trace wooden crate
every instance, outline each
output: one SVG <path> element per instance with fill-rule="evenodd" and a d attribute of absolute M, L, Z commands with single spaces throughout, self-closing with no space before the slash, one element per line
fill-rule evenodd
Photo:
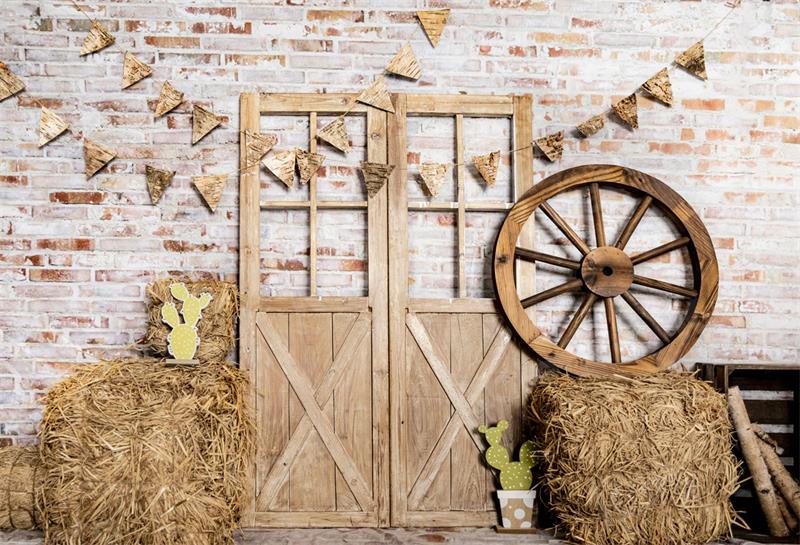
<path fill-rule="evenodd" d="M 726 363 L 699 363 L 700 377 L 710 382 L 721 392 L 726 393 L 729 387 L 738 386 L 742 392 L 751 421 L 759 423 L 778 443 L 784 450 L 782 460 L 792 475 L 800 481 L 800 364 Z M 733 505 L 756 534 L 766 534 L 766 524 L 751 483 L 747 481 L 733 497 Z M 745 479 L 750 478 L 746 466 L 743 469 Z M 793 538 L 789 543 L 799 543 L 798 538 Z M 756 535 L 748 535 L 753 539 L 757 539 Z M 775 538 L 767 538 L 775 543 Z"/>

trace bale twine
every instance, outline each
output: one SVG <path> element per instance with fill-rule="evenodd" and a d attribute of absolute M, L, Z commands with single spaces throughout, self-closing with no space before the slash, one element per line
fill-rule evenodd
<path fill-rule="evenodd" d="M 543 376 L 534 387 L 531 402 L 534 426 L 543 451 L 542 480 L 554 513 L 559 518 L 559 527 L 571 541 L 596 545 L 685 545 L 705 543 L 730 534 L 735 515 L 729 500 L 738 485 L 738 465 L 731 451 L 731 428 L 724 396 L 690 374 L 669 372 L 642 378 L 576 378 L 552 373 Z"/>
<path fill-rule="evenodd" d="M 237 526 L 245 485 L 246 467 L 252 452 L 254 427 L 245 406 L 246 380 L 244 373 L 223 363 L 196 367 L 163 367 L 155 360 L 112 360 L 83 368 L 54 387 L 47 395 L 40 436 L 44 475 L 45 543 L 68 545 L 105 545 L 113 543 L 188 545 L 217 545 L 233 543 L 232 530 Z"/>
<path fill-rule="evenodd" d="M 37 447 L 8 446 L 0 449 L 0 529 L 6 530 L 17 529 L 29 530 L 38 528 L 41 520 L 39 507 L 37 501 L 37 494 L 41 489 L 41 483 L 43 476 L 41 469 L 41 462 Z"/>
<path fill-rule="evenodd" d="M 175 302 L 180 309 L 180 302 L 174 301 L 168 287 L 173 283 L 183 281 L 191 295 L 198 296 L 205 291 L 213 296 L 210 305 L 202 310 L 202 317 L 197 327 L 200 341 L 195 358 L 201 363 L 216 363 L 224 361 L 236 341 L 235 331 L 238 314 L 238 290 L 234 283 L 212 280 L 189 281 L 170 278 L 154 281 L 148 288 L 150 302 L 148 312 L 148 327 L 145 336 L 141 341 L 144 348 L 159 356 L 169 357 L 167 346 L 167 337 L 171 329 L 162 321 L 161 308 L 164 302 Z"/>

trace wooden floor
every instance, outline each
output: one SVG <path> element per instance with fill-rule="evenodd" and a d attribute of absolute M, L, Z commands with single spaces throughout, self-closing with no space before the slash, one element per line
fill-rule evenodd
<path fill-rule="evenodd" d="M 337 545 L 345 543 L 349 545 L 407 544 L 418 545 L 429 545 L 438 543 L 473 545 L 524 543 L 528 545 L 560 545 L 566 543 L 544 532 L 538 534 L 521 536 L 500 535 L 488 528 L 463 528 L 457 529 L 320 529 L 309 530 L 303 529 L 279 530 L 248 530 L 239 535 L 236 540 L 237 545 L 286 545 L 300 543 L 307 545 Z M 0 532 L 0 543 L 12 545 L 41 545 L 43 541 L 41 532 Z M 734 540 L 728 543 L 747 545 L 753 542 Z"/>

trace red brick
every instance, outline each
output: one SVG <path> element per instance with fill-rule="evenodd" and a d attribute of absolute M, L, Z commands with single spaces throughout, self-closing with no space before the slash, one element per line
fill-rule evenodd
<path fill-rule="evenodd" d="M 87 282 L 91 280 L 91 271 L 79 269 L 30 269 L 30 277 L 31 281 L 48 282 Z"/>
<path fill-rule="evenodd" d="M 94 249 L 94 241 L 91 239 L 41 239 L 36 242 L 36 248 L 43 249 L 65 251 L 69 250 L 78 251 L 90 251 Z"/>
<path fill-rule="evenodd" d="M 364 11 L 348 10 L 331 10 L 309 9 L 307 13 L 308 20 L 313 21 L 326 21 L 330 22 L 337 21 L 364 22 Z"/>
<path fill-rule="evenodd" d="M 681 102 L 683 106 L 688 109 L 698 110 L 719 111 L 724 110 L 725 106 L 725 101 L 722 99 L 685 99 Z"/>
<path fill-rule="evenodd" d="M 50 193 L 50 202 L 55 202 L 67 204 L 100 204 L 105 200 L 103 192 L 82 192 L 72 191 L 70 192 L 58 192 Z"/>
<path fill-rule="evenodd" d="M 175 48 L 200 48 L 200 39 L 195 37 L 156 36 L 145 36 L 144 42 L 148 45 L 155 46 L 155 47 L 172 49 Z"/>

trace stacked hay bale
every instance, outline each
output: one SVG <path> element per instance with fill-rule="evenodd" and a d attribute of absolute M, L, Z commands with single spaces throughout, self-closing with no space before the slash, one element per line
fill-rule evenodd
<path fill-rule="evenodd" d="M 8 530 L 13 529 L 29 530 L 38 528 L 41 521 L 41 510 L 38 500 L 38 494 L 41 490 L 43 475 L 38 449 L 34 447 L 9 446 L 4 448 L 0 448 L 0 529 Z"/>
<path fill-rule="evenodd" d="M 725 398 L 703 382 L 683 373 L 665 373 L 637 379 L 621 378 L 577 378 L 547 373 L 534 387 L 531 406 L 536 435 L 540 438 L 543 455 L 543 484 L 560 527 L 571 541 L 596 545 L 684 545 L 706 543 L 730 533 L 735 516 L 729 500 L 738 483 L 738 465 L 731 451 L 731 428 Z"/>

